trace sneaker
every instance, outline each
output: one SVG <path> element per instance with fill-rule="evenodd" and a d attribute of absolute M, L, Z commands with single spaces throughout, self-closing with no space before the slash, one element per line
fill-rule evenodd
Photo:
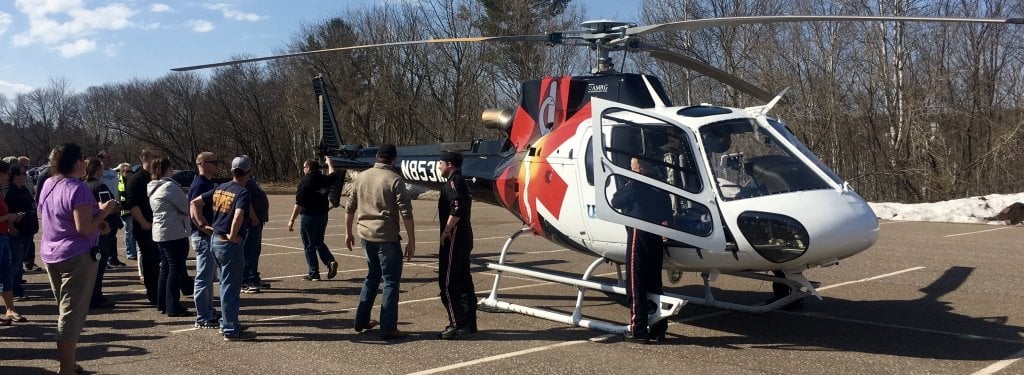
<path fill-rule="evenodd" d="M 29 271 L 32 272 L 36 271 L 40 271 L 43 269 L 38 266 L 33 262 L 31 263 L 26 263 L 24 269 L 25 267 L 25 271 Z"/>
<path fill-rule="evenodd" d="M 320 279 L 321 278 L 308 275 L 307 275 L 303 277 L 304 280 L 309 281 L 320 281 Z"/>
<path fill-rule="evenodd" d="M 216 329 L 220 327 L 220 325 L 219 321 L 215 320 L 209 320 L 211 321 L 203 320 L 197 320 L 195 323 L 195 327 L 201 329 Z"/>
<path fill-rule="evenodd" d="M 329 279 L 333 279 L 337 274 L 338 267 L 338 263 L 335 261 L 333 261 L 328 264 L 328 269 L 327 278 Z"/>
<path fill-rule="evenodd" d="M 261 292 L 261 288 L 257 286 L 246 286 L 241 289 L 241 292 L 247 294 L 256 294 Z"/>
<path fill-rule="evenodd" d="M 136 261 L 138 259 L 136 255 L 128 255 L 126 258 L 126 259 Z"/>
<path fill-rule="evenodd" d="M 439 333 L 439 338 L 446 340 L 454 340 L 471 332 L 468 327 L 460 328 L 452 326 L 448 326 L 445 330 Z"/>
<path fill-rule="evenodd" d="M 261 282 L 260 284 L 260 288 L 265 289 L 269 289 L 271 288 L 271 284 L 268 282 Z"/>
<path fill-rule="evenodd" d="M 248 326 L 238 323 L 237 325 L 236 332 L 243 332 L 248 330 Z M 222 334 L 224 334 L 222 327 L 219 331 Z"/>
<path fill-rule="evenodd" d="M 118 267 L 123 267 L 127 266 L 126 264 L 118 260 L 114 259 L 115 260 L 110 260 L 108 264 L 109 266 Z"/>
<path fill-rule="evenodd" d="M 252 332 L 246 331 L 240 331 L 240 332 L 228 334 L 223 335 L 225 341 L 253 341 L 256 339 L 256 335 Z"/>

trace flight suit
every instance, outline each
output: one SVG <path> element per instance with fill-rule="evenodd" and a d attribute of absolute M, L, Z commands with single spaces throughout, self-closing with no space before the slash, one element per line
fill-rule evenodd
<path fill-rule="evenodd" d="M 476 315 L 477 307 L 473 281 L 470 271 L 470 254 L 473 247 L 473 232 L 471 224 L 471 195 L 464 177 L 459 170 L 454 170 L 441 190 L 441 195 L 438 201 L 438 207 L 441 231 L 444 231 L 449 216 L 455 216 L 460 218 L 450 237 L 440 244 L 439 255 L 439 280 L 440 298 L 446 309 L 451 327 L 463 328 L 476 331 Z"/>
<path fill-rule="evenodd" d="M 664 243 L 661 236 L 626 226 L 627 234 L 626 284 L 627 294 L 630 298 L 630 332 L 633 338 L 662 340 L 667 329 L 667 320 L 662 320 L 652 326 L 648 326 L 649 316 L 658 307 L 645 297 L 647 293 L 662 294 L 662 270 L 664 249 Z M 612 207 L 620 210 L 625 215 L 656 224 L 664 223 L 671 218 L 671 202 L 668 194 L 659 189 L 631 180 L 621 187 L 615 194 L 610 202 Z"/>

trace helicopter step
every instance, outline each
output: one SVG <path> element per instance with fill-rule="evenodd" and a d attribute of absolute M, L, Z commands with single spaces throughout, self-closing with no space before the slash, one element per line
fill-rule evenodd
<path fill-rule="evenodd" d="M 478 304 L 485 309 L 520 313 L 526 315 L 615 334 L 622 334 L 628 332 L 629 326 L 584 317 L 582 311 L 585 292 L 590 289 L 622 295 L 626 295 L 626 289 L 622 287 L 621 272 L 617 272 L 619 279 L 618 285 L 611 285 L 589 280 L 598 266 L 611 261 L 604 258 L 595 259 L 580 278 L 576 278 L 558 275 L 543 271 L 505 265 L 506 256 L 512 242 L 521 235 L 533 231 L 528 227 L 522 229 L 508 238 L 501 252 L 498 263 L 488 263 L 487 267 L 497 271 L 493 287 L 489 296 L 480 300 Z M 506 272 L 562 284 L 576 286 L 578 290 L 575 306 L 571 314 L 545 309 L 520 305 L 498 300 L 498 293 L 502 274 Z M 650 325 L 677 314 L 687 301 L 678 297 L 648 293 L 647 298 L 659 307 L 649 317 Z"/>

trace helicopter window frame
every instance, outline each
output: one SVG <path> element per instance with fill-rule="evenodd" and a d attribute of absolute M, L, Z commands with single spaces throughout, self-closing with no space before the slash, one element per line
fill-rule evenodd
<path fill-rule="evenodd" d="M 754 118 L 734 118 L 703 125 L 698 129 L 706 161 L 720 198 L 724 201 L 731 201 L 801 191 L 822 190 L 834 188 L 828 178 L 817 170 L 817 165 L 810 163 L 799 157 L 803 152 L 794 151 L 794 147 L 786 136 L 779 134 L 773 126 L 767 126 Z"/>
<path fill-rule="evenodd" d="M 625 169 L 630 169 L 629 160 L 635 156 L 645 160 L 656 173 L 656 179 L 692 194 L 701 194 L 705 188 L 704 178 L 697 166 L 697 157 L 694 147 L 697 141 L 678 126 L 644 114 L 624 109 L 617 108 L 615 113 L 601 113 L 602 129 L 606 126 L 610 129 L 610 138 L 602 133 L 601 138 L 605 146 L 606 157 L 616 165 Z M 626 134 L 627 137 L 632 136 L 628 148 L 614 147 L 611 143 L 622 137 L 622 132 L 636 130 L 636 134 Z M 644 117 L 652 121 L 642 123 L 625 119 L 613 114 L 626 111 Z M 604 124 L 603 119 L 615 120 L 615 124 Z M 588 144 L 588 151 L 592 149 L 592 144 Z M 593 160 L 592 150 L 588 156 Z M 593 181 L 588 175 L 588 182 Z M 695 132 L 691 135 L 696 136 Z"/>

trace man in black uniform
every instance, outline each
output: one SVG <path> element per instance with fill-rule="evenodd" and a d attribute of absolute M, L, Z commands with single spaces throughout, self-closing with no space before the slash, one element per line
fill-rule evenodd
<path fill-rule="evenodd" d="M 647 293 L 662 294 L 662 271 L 664 243 L 660 236 L 626 226 L 627 234 L 627 269 L 626 273 L 627 285 L 627 293 L 630 297 L 631 317 L 629 331 L 624 335 L 628 341 L 646 342 L 651 341 L 660 342 L 664 340 L 668 321 L 662 320 L 652 326 L 648 326 L 648 316 L 658 307 L 645 297 Z M 666 224 L 671 215 L 671 204 L 668 194 L 661 190 L 636 181 L 630 180 L 616 192 L 611 201 L 611 206 L 622 211 L 625 215 L 656 224 Z M 634 156 L 631 160 L 631 169 L 635 172 L 652 177 L 649 162 Z"/>
<path fill-rule="evenodd" d="M 463 335 L 477 331 L 476 312 L 477 308 L 473 281 L 470 271 L 470 254 L 473 247 L 473 233 L 471 223 L 471 195 L 461 169 L 463 158 L 459 152 L 442 152 L 440 164 L 440 172 L 447 180 L 442 189 L 438 205 L 438 209 L 441 226 L 439 257 L 439 280 L 440 298 L 447 311 L 450 324 L 438 335 L 442 339 L 455 339 Z"/>

